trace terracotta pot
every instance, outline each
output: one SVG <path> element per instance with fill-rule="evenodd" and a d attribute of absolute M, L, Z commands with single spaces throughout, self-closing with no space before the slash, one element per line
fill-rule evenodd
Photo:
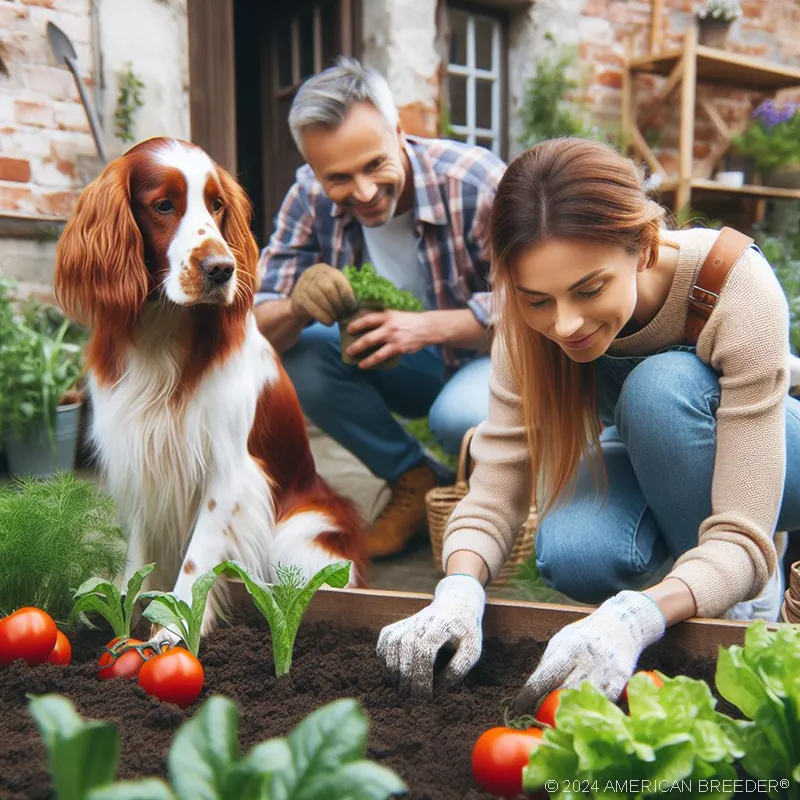
<path fill-rule="evenodd" d="M 726 46 L 731 22 L 726 21 L 698 20 L 698 41 L 701 45 L 715 48 L 724 49 Z"/>
<path fill-rule="evenodd" d="M 372 348 L 357 357 L 353 358 L 347 354 L 347 348 L 359 338 L 363 333 L 354 335 L 347 332 L 347 326 L 354 320 L 373 312 L 383 310 L 383 306 L 377 303 L 360 305 L 354 314 L 339 321 L 340 329 L 341 353 L 342 361 L 346 364 L 357 364 L 375 352 L 380 348 Z M 399 365 L 402 355 L 398 354 L 371 368 L 383 370 L 395 368 Z"/>

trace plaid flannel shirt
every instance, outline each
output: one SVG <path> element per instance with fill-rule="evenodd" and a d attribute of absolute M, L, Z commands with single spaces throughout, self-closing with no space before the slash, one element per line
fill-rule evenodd
<path fill-rule="evenodd" d="M 487 257 L 488 221 L 497 186 L 505 168 L 505 163 L 486 149 L 453 141 L 407 136 L 406 148 L 414 175 L 414 210 L 418 257 L 426 269 L 434 290 L 436 309 L 470 309 L 482 325 L 489 326 L 491 307 L 488 279 L 489 265 Z M 307 164 L 296 172 L 296 181 L 288 193 L 277 216 L 275 231 L 260 256 L 259 267 L 262 280 L 256 303 L 288 297 L 301 273 L 314 264 L 323 262 L 340 269 L 348 265 L 362 266 L 364 247 L 362 227 L 353 216 L 328 198 Z M 457 367 L 475 357 L 475 352 L 442 347 L 442 356 L 448 366 Z"/>

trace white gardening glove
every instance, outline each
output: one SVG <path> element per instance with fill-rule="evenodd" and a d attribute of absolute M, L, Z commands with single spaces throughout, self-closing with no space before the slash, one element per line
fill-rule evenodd
<path fill-rule="evenodd" d="M 434 664 L 439 650 L 446 645 L 457 650 L 439 680 L 446 685 L 451 685 L 464 678 L 479 660 L 482 650 L 482 621 L 486 596 L 482 584 L 471 575 L 456 574 L 444 578 L 438 583 L 432 603 L 415 615 L 387 626 L 381 632 L 377 646 L 377 655 L 384 660 L 395 678 L 399 679 L 401 691 L 411 690 L 414 695 L 431 695 L 433 690 Z"/>
<path fill-rule="evenodd" d="M 587 617 L 565 627 L 552 637 L 538 666 L 515 700 L 512 709 L 515 714 L 529 713 L 552 691 L 559 688 L 578 688 L 586 679 L 613 700 L 617 700 L 633 674 L 642 651 L 663 636 L 665 629 L 665 618 L 654 600 L 642 592 L 624 590 L 609 599 Z"/>

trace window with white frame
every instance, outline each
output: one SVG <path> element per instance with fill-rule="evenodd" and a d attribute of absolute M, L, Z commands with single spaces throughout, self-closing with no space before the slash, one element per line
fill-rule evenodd
<path fill-rule="evenodd" d="M 503 100 L 503 21 L 495 16 L 457 7 L 448 7 L 447 13 L 450 41 L 447 80 L 450 138 L 485 147 L 501 157 L 504 151 L 502 106 Z"/>

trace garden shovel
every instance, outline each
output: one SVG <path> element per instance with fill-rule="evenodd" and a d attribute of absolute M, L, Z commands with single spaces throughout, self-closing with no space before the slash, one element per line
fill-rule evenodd
<path fill-rule="evenodd" d="M 73 75 L 76 84 L 87 116 L 98 153 L 103 163 L 107 162 L 99 121 L 89 100 L 85 85 L 79 73 L 77 66 L 77 54 L 71 41 L 61 29 L 51 22 L 47 22 L 47 34 L 51 50 L 53 54 L 57 64 L 65 63 Z"/>

